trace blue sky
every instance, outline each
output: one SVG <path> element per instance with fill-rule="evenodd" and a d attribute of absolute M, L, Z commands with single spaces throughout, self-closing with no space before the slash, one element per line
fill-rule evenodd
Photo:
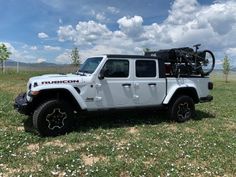
<path fill-rule="evenodd" d="M 172 47 L 191 46 L 196 43 L 202 43 L 204 47 L 213 50 L 217 57 L 217 64 L 220 64 L 225 53 L 230 56 L 232 63 L 236 64 L 234 60 L 236 56 L 236 2 L 233 0 L 144 0 L 126 0 L 122 1 L 112 0 L 41 0 L 34 1 L 30 0 L 0 0 L 1 5 L 0 10 L 1 14 L 0 19 L 0 42 L 5 43 L 12 53 L 11 59 L 26 62 L 39 62 L 70 63 L 69 53 L 73 47 L 78 47 L 82 58 L 92 55 L 107 53 L 115 53 L 142 54 L 142 49 L 146 47 L 153 49 L 160 49 Z"/>

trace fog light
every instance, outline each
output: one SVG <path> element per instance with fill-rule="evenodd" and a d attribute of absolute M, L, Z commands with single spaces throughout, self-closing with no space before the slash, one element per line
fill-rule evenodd
<path fill-rule="evenodd" d="M 31 91 L 27 94 L 30 96 L 35 96 L 39 94 L 39 91 Z"/>

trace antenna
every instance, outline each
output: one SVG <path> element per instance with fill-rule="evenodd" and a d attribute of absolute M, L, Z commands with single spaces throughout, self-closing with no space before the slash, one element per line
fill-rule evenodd
<path fill-rule="evenodd" d="M 17 61 L 17 73 L 19 73 L 19 61 Z"/>

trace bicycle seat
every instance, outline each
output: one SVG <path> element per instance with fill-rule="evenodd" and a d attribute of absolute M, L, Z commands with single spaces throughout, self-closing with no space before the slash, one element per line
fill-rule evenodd
<path fill-rule="evenodd" d="M 200 45 L 201 47 L 201 44 L 197 44 L 192 46 L 195 48 L 195 52 L 197 52 L 199 48 Z"/>
<path fill-rule="evenodd" d="M 201 45 L 201 44 L 197 44 L 192 46 L 195 48 L 199 48 Z"/>

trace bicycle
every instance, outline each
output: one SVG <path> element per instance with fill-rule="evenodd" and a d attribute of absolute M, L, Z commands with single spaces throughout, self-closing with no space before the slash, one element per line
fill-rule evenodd
<path fill-rule="evenodd" d="M 192 52 L 181 49 L 177 49 L 177 51 L 175 51 L 177 54 L 177 73 L 174 74 L 181 74 L 181 69 L 185 75 L 197 75 L 206 76 L 210 74 L 213 70 L 215 65 L 215 58 L 213 53 L 209 50 L 198 51 L 198 50 L 201 45 L 202 44 L 197 44 L 193 46 L 195 49 L 196 50 Z"/>
<path fill-rule="evenodd" d="M 148 52 L 145 53 L 145 55 L 150 56 L 154 56 L 160 59 L 164 60 L 165 63 L 170 63 L 171 69 L 170 69 L 172 74 L 178 77 L 181 75 L 191 76 L 192 75 L 200 75 L 203 77 L 208 75 L 213 71 L 215 64 L 215 58 L 213 53 L 209 50 L 198 51 L 198 50 L 201 45 L 202 44 L 197 44 L 193 46 L 196 49 L 194 50 L 191 48 L 187 47 L 183 48 L 176 48 L 163 50 Z"/>

